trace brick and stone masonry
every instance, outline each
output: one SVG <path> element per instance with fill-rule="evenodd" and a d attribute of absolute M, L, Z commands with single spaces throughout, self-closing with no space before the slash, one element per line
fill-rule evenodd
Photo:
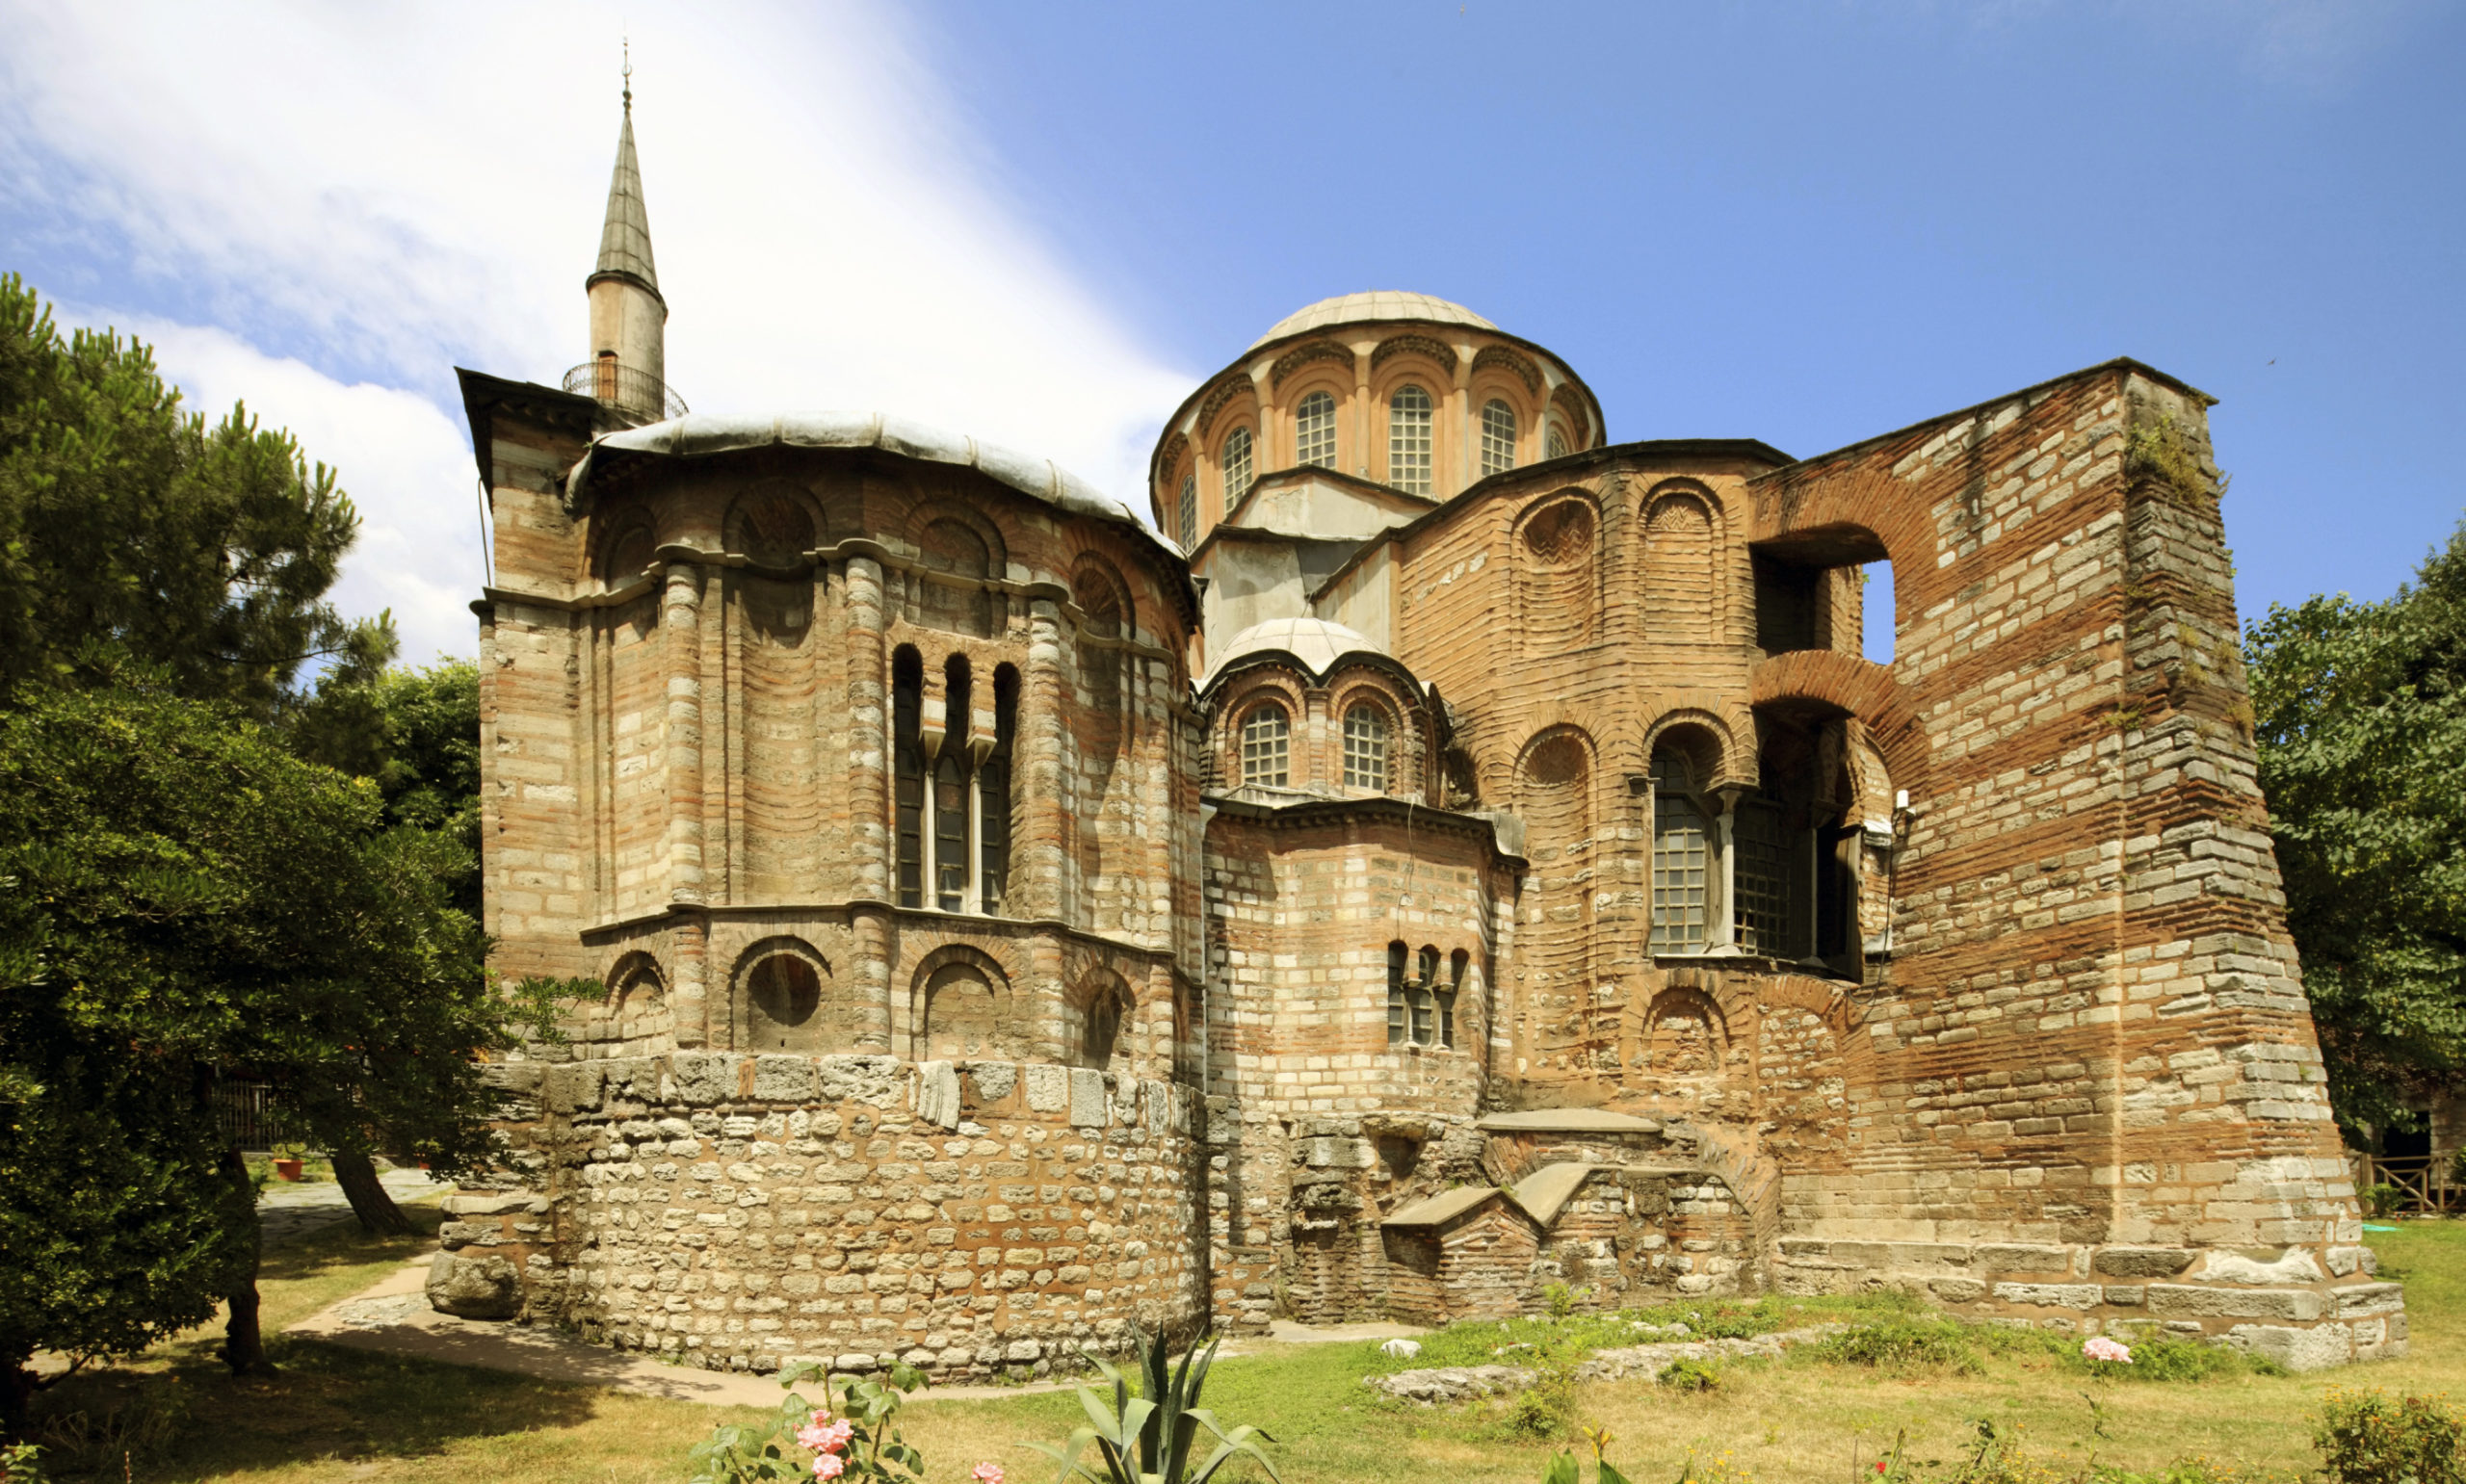
<path fill-rule="evenodd" d="M 502 1188 L 457 1195 L 430 1291 L 441 1308 L 562 1324 L 607 1342 L 750 1369 L 810 1354 L 853 1369 L 902 1356 L 944 1375 L 1032 1374 L 1145 1327 L 1468 1315 L 1714 1293 L 1904 1288 L 1958 1312 L 2089 1333 L 2197 1335 L 2308 1368 L 2403 1349 L 2402 1293 L 2375 1278 L 2329 1108 L 2259 794 L 2204 396 L 2150 367 L 2117 360 L 1806 460 L 1745 439 L 1611 443 L 1591 392 L 1550 352 L 1444 300 L 1378 293 L 1325 301 L 1288 319 L 1175 410 L 1151 461 L 1153 529 L 1047 462 L 877 414 L 711 418 L 462 374 L 495 531 L 482 622 L 485 897 L 500 972 L 597 978 L 562 1042 L 491 1068 L 510 1098 Z M 1864 658 L 1868 623 L 1891 630 L 1890 664 Z M 1865 603 L 1879 562 L 1893 577 L 1889 613 Z"/>

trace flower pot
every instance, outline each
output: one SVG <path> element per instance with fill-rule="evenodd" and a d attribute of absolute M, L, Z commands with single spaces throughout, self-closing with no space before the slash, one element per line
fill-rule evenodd
<path fill-rule="evenodd" d="M 287 1182 L 299 1182 L 303 1178 L 303 1160 L 300 1159 L 276 1159 L 272 1161 L 275 1177 Z"/>

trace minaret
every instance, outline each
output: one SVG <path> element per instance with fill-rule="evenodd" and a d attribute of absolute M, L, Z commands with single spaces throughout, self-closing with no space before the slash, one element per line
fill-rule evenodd
<path fill-rule="evenodd" d="M 668 311 L 658 286 L 631 121 L 630 49 L 624 66 L 624 114 L 596 267 L 587 281 L 591 347 L 590 392 L 597 401 L 643 421 L 657 421 L 671 412 L 664 373 L 664 326 Z"/>

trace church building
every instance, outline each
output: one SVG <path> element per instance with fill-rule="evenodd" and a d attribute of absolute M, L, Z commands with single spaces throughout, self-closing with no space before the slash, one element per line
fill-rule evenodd
<path fill-rule="evenodd" d="M 2403 1349 L 2400 1289 L 2374 1280 L 2290 938 L 2261 794 L 2203 393 L 2120 358 L 1804 459 L 1745 438 L 1623 440 L 1576 366 L 1464 306 L 1411 292 L 1349 293 L 1289 314 L 1194 388 L 1159 431 L 1137 512 L 1042 458 L 878 411 L 689 410 L 665 380 L 665 320 L 628 102 L 590 299 L 589 357 L 555 385 L 459 373 L 492 523 L 493 582 L 481 601 L 485 905 L 499 974 L 595 979 L 561 1042 L 496 1065 L 513 1151 L 500 1189 L 458 1194 L 430 1291 L 450 1312 L 556 1323 L 612 1344 L 735 1369 L 815 1356 L 861 1369 L 902 1357 L 945 1378 L 1037 1373 L 1145 1325 L 1248 1333 L 1275 1318 L 1422 1322 L 1708 1295 L 1908 1289 L 1950 1310 L 2090 1333 L 2199 1335 L 2308 1368 Z M 1893 636 L 1888 665 L 1864 659 L 1870 625 Z"/>

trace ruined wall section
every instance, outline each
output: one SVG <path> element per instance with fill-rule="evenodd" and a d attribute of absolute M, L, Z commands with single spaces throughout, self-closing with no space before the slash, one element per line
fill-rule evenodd
<path fill-rule="evenodd" d="M 1965 1263 L 2070 1276 L 2069 1285 L 1987 1277 L 1934 1288 L 2011 1313 L 2087 1323 L 2186 1322 L 2307 1366 L 2386 1344 L 2386 1323 L 2337 1317 L 2358 1274 L 2350 1181 L 2327 1115 L 2313 1039 L 2283 932 L 2234 675 L 2217 656 L 2232 649 L 2232 609 L 2214 501 L 2145 474 L 2153 428 L 2204 458 L 2201 399 L 2139 368 L 2118 362 L 1767 477 L 1755 492 L 1758 539 L 1806 544 L 1842 532 L 1872 534 L 1893 556 L 1901 621 L 1894 675 L 1921 724 L 1923 764 L 1895 771 L 1913 797 L 1901 846 L 1888 993 L 1867 1006 L 1879 1097 L 1837 1166 L 1791 1169 L 1783 1185 L 1789 1230 L 1924 1285 Z M 2169 1262 L 2217 1284 L 2186 1300 L 2084 1279 Z M 2246 1271 L 2218 1248 L 2262 1246 L 2277 1255 Z M 2179 1258 L 2131 1256 L 2153 1239 Z"/>

